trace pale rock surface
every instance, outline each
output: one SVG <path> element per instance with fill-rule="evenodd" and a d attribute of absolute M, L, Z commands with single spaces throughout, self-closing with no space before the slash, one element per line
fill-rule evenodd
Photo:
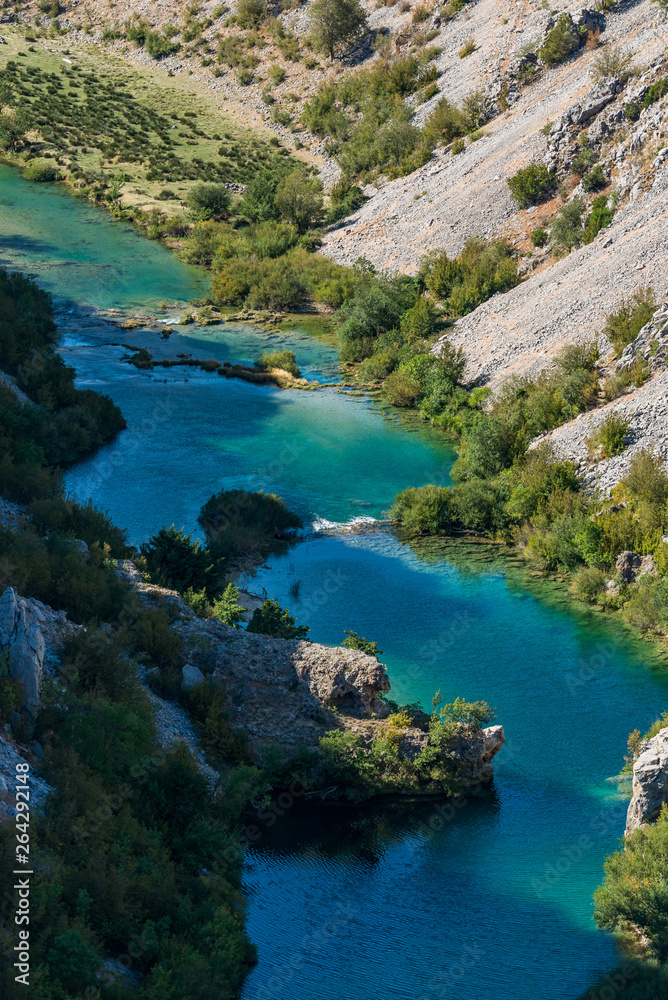
<path fill-rule="evenodd" d="M 636 761 L 633 768 L 632 798 L 628 808 L 626 830 L 627 835 L 641 827 L 656 820 L 663 805 L 668 803 L 668 728 L 664 728 L 653 738 L 646 743 L 642 753 Z"/>

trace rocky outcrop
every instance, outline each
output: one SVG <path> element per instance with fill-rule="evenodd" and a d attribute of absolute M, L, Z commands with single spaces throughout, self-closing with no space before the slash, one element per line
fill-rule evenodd
<path fill-rule="evenodd" d="M 627 812 L 626 835 L 643 826 L 656 820 L 664 804 L 668 804 L 668 728 L 664 728 L 653 738 L 645 744 L 643 751 L 636 761 L 633 768 L 633 783 L 632 798 Z"/>
<path fill-rule="evenodd" d="M 640 331 L 637 336 L 624 350 L 617 366 L 617 370 L 628 369 L 634 365 L 638 358 L 642 359 L 651 375 L 665 368 L 668 361 L 668 302 L 665 302 L 654 314 L 652 318 Z"/>
<path fill-rule="evenodd" d="M 377 736 L 386 736 L 389 730 L 398 741 L 400 757 L 412 762 L 427 745 L 429 716 L 422 712 L 412 711 L 410 725 L 400 729 L 388 717 L 390 709 L 378 696 L 391 688 L 385 667 L 376 658 L 357 650 L 302 641 L 279 639 L 229 627 L 217 620 L 198 618 L 178 594 L 143 582 L 131 563 L 122 566 L 123 576 L 132 582 L 143 604 L 168 604 L 175 617 L 172 627 L 183 640 L 189 663 L 182 669 L 185 687 L 209 677 L 224 689 L 232 722 L 246 734 L 251 750 L 257 754 L 270 746 L 289 753 L 301 746 L 317 749 L 324 734 L 338 728 L 356 734 L 367 747 Z M 453 771 L 465 786 L 489 782 L 492 777 L 491 760 L 505 742 L 502 725 L 480 730 L 470 726 L 461 726 L 451 751 Z"/>
<path fill-rule="evenodd" d="M 34 713 L 38 708 L 45 667 L 50 657 L 55 657 L 63 632 L 74 630 L 78 627 L 67 621 L 65 612 L 56 611 L 36 600 L 20 597 L 13 588 L 8 586 L 0 598 L 0 652 L 8 657 L 11 675 L 25 687 L 25 707 Z"/>

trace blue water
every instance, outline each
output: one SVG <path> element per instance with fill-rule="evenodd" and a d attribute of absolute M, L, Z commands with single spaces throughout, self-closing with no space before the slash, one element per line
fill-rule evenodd
<path fill-rule="evenodd" d="M 327 381 L 336 370 L 332 349 L 298 335 L 273 337 L 250 327 L 184 328 L 166 342 L 148 329 L 127 331 L 110 326 L 98 310 L 147 308 L 201 294 L 206 278 L 96 210 L 46 186 L 32 186 L 0 167 L 1 261 L 34 272 L 56 295 L 67 360 L 77 366 L 79 382 L 112 394 L 128 420 L 128 429 L 93 459 L 67 472 L 68 487 L 80 500 L 92 496 L 138 542 L 167 522 L 193 530 L 199 506 L 221 486 L 274 489 L 318 529 L 245 582 L 276 597 L 323 642 L 338 643 L 347 627 L 379 641 L 397 700 L 420 700 L 427 708 L 437 688 L 445 698 L 488 699 L 506 729 L 507 743 L 495 761 L 494 790 L 456 810 L 431 804 L 401 809 L 388 805 L 354 812 L 339 807 L 313 815 L 285 802 L 274 824 L 258 816 L 259 837 L 247 854 L 248 927 L 261 959 L 243 989 L 243 1000 L 375 1000 L 379 997 L 520 1000 L 575 998 L 593 979 L 616 963 L 612 941 L 593 927 L 591 894 L 601 879 L 603 858 L 618 845 L 627 802 L 609 778 L 619 771 L 629 730 L 646 726 L 668 702 L 665 661 L 616 622 L 573 606 L 559 586 L 533 579 L 507 555 L 487 546 L 433 542 L 410 546 L 381 524 L 349 534 L 324 530 L 326 523 L 381 518 L 398 489 L 430 481 L 446 483 L 453 453 L 445 439 L 370 402 L 327 389 L 306 393 L 261 388 L 192 370 L 142 373 L 121 363 L 124 342 L 170 356 L 182 350 L 225 360 L 251 360 L 270 344 L 294 349 L 307 377 Z M 299 599 L 289 596 L 300 580 Z"/>

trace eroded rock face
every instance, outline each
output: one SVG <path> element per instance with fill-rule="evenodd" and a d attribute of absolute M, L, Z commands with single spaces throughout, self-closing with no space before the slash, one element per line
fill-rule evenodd
<path fill-rule="evenodd" d="M 637 553 L 628 550 L 621 553 L 616 560 L 615 566 L 617 571 L 626 584 L 634 581 L 636 574 L 641 567 L 642 563 L 642 557 Z"/>
<path fill-rule="evenodd" d="M 38 602 L 30 601 L 19 597 L 13 588 L 8 587 L 0 598 L 0 648 L 4 653 L 8 652 L 11 676 L 19 681 L 25 688 L 25 706 L 32 711 L 36 711 L 39 705 L 39 695 L 42 683 L 45 643 L 41 627 L 45 619 L 44 612 Z"/>
<path fill-rule="evenodd" d="M 0 653 L 8 654 L 11 674 L 26 690 L 25 707 L 34 712 L 39 708 L 39 699 L 44 673 L 55 669 L 59 658 L 60 645 L 64 636 L 76 632 L 80 627 L 67 620 L 65 611 L 57 611 L 35 599 L 22 598 L 13 588 L 7 587 L 0 597 Z"/>
<path fill-rule="evenodd" d="M 663 805 L 668 803 L 668 728 L 664 728 L 652 739 L 647 742 L 642 753 L 635 763 L 633 770 L 633 791 L 627 814 L 626 835 L 643 826 L 656 820 Z"/>

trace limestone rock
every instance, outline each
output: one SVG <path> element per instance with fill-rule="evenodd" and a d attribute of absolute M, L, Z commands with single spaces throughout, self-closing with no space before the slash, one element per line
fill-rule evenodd
<path fill-rule="evenodd" d="M 37 603 L 28 601 L 18 596 L 12 587 L 8 587 L 0 598 L 0 649 L 4 652 L 8 652 L 11 676 L 20 682 L 25 688 L 25 705 L 31 711 L 35 712 L 39 706 L 39 695 L 42 683 L 45 646 L 44 638 L 40 626 L 44 618 L 39 608 L 30 606 Z"/>
<path fill-rule="evenodd" d="M 190 664 L 186 664 L 182 669 L 182 683 L 185 688 L 190 688 L 195 686 L 204 680 L 204 675 L 199 668 Z"/>
<path fill-rule="evenodd" d="M 617 571 L 625 583 L 630 583 L 634 581 L 637 573 L 641 567 L 643 562 L 642 557 L 638 554 L 627 550 L 621 553 L 618 557 L 615 564 Z"/>
<path fill-rule="evenodd" d="M 668 803 L 668 728 L 664 728 L 652 739 L 647 742 L 642 753 L 635 763 L 633 770 L 633 787 L 632 798 L 628 808 L 626 830 L 627 835 L 657 818 L 663 804 Z"/>

